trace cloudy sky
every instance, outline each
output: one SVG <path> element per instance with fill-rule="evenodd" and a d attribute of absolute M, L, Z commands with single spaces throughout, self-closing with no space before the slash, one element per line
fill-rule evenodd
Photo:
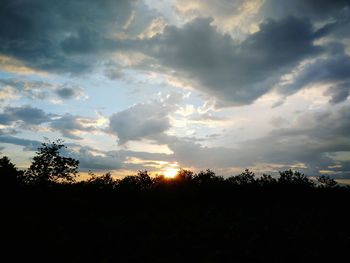
<path fill-rule="evenodd" d="M 117 175 L 129 174 L 141 169 L 162 173 L 182 168 L 197 170 L 210 168 L 222 175 L 233 175 L 248 167 L 258 173 L 270 173 L 289 168 L 300 170 L 310 175 L 326 174 L 336 178 L 350 178 L 350 0 L 296 0 L 292 1 L 268 0 L 72 0 L 1 0 L 0 8 L 0 151 L 23 169 L 27 167 L 38 145 L 45 140 L 63 139 L 69 147 L 67 154 L 80 160 L 80 171 L 111 172 Z"/>

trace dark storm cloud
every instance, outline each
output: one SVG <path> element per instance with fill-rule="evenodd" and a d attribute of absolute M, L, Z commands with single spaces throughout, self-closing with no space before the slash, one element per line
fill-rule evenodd
<path fill-rule="evenodd" d="M 266 18 L 281 19 L 287 16 L 292 16 L 304 18 L 306 17 L 318 27 L 327 24 L 320 32 L 327 33 L 336 40 L 338 40 L 350 37 L 350 31 L 348 30 L 350 21 L 350 0 L 299 0 L 289 1 L 267 0 L 260 11 L 260 18 Z"/>
<path fill-rule="evenodd" d="M 304 87 L 308 85 L 317 84 L 330 84 L 332 85 L 328 90 L 325 95 L 329 95 L 331 97 L 330 102 L 333 103 L 338 103 L 346 100 L 349 95 L 350 89 L 350 56 L 345 53 L 342 46 L 337 45 L 337 50 L 331 53 L 325 58 L 321 58 L 317 59 L 314 63 L 310 64 L 298 74 L 294 80 L 291 84 L 280 87 L 279 91 L 286 94 L 291 94 Z"/>
<path fill-rule="evenodd" d="M 219 33 L 216 27 L 212 26 L 209 18 L 198 18 L 181 27 L 167 26 L 164 32 L 149 39 L 130 40 L 132 39 L 116 40 L 115 33 L 122 32 L 127 21 L 144 21 L 139 16 L 144 16 L 147 21 L 155 17 L 150 11 L 141 9 L 136 12 L 135 1 L 120 0 L 116 1 L 108 0 L 99 1 L 87 0 L 68 1 L 40 0 L 20 1 L 4 0 L 0 10 L 0 53 L 22 60 L 29 66 L 49 71 L 77 73 L 85 71 L 94 66 L 96 61 L 104 60 L 107 52 L 122 51 L 120 52 L 140 51 L 152 57 L 155 63 L 149 63 L 141 66 L 151 70 L 165 68 L 175 73 L 176 77 L 192 82 L 193 86 L 206 94 L 215 98 L 218 106 L 232 106 L 249 104 L 270 90 L 279 80 L 282 75 L 289 72 L 304 59 L 315 56 L 323 50 L 313 42 L 317 39 L 333 33 L 340 28 L 347 28 L 347 8 L 349 1 L 291 1 L 287 3 L 271 0 L 266 2 L 262 11 L 264 20 L 260 25 L 260 31 L 249 35 L 242 43 L 235 42 L 230 36 Z M 65 88 L 57 91 L 57 94 L 63 98 L 73 97 L 72 90 Z M 327 25 L 318 32 L 312 22 L 316 21 Z M 120 77 L 120 69 L 118 68 L 112 72 L 106 72 L 113 77 Z M 344 91 L 334 91 L 334 102 L 339 98 Z M 273 16 L 275 9 L 280 16 Z M 311 22 L 306 19 L 310 14 Z M 264 19 L 270 16 L 274 19 Z M 133 24 L 128 30 L 136 26 Z"/>
<path fill-rule="evenodd" d="M 211 25 L 211 19 L 199 18 L 192 21 L 180 28 L 173 26 L 166 27 L 163 34 L 158 34 L 146 43 L 145 52 L 151 56 L 164 66 L 176 71 L 178 76 L 194 81 L 196 87 L 207 94 L 215 97 L 222 106 L 242 105 L 251 103 L 256 99 L 270 90 L 280 77 L 298 64 L 301 60 L 319 53 L 323 49 L 313 44 L 316 37 L 315 31 L 308 20 L 289 17 L 279 21 L 267 20 L 260 25 L 260 31 L 250 35 L 241 43 L 235 42 L 230 36 L 219 33 L 215 27 Z"/>
<path fill-rule="evenodd" d="M 121 28 L 130 16 L 132 6 L 135 1 L 129 0 L 78 0 L 74 1 L 66 0 L 59 1 L 53 0 L 30 0 L 26 1 L 14 0 L 5 0 L 1 2 L 0 15 L 0 53 L 17 58 L 25 62 L 28 66 L 42 69 L 46 71 L 67 72 L 82 72 L 92 66 L 94 60 L 88 56 L 81 56 L 81 54 L 102 51 L 109 48 L 111 33 Z"/>
<path fill-rule="evenodd" d="M 162 34 L 158 34 L 152 38 L 135 41 L 128 39 L 116 41 L 114 34 L 122 31 L 129 19 L 137 21 L 148 21 L 154 18 L 154 14 L 140 5 L 139 10 L 135 6 L 136 1 L 120 0 L 116 1 L 110 0 L 79 0 L 75 1 L 33 0 L 26 1 L 6 0 L 1 3 L 0 16 L 0 54 L 12 56 L 25 62 L 28 66 L 50 71 L 76 73 L 85 71 L 95 65 L 96 60 L 103 60 L 105 52 L 122 51 L 141 51 L 152 57 L 157 65 L 175 72 L 176 77 L 188 80 L 198 89 L 204 93 L 215 98 L 218 106 L 232 106 L 249 104 L 270 90 L 279 80 L 282 75 L 288 72 L 304 59 L 319 54 L 321 48 L 313 43 L 318 38 L 333 34 L 340 28 L 344 31 L 348 27 L 349 0 L 332 1 L 300 0 L 286 2 L 272 0 L 266 1 L 260 13 L 264 21 L 260 26 L 260 31 L 251 34 L 241 43 L 236 42 L 228 35 L 221 34 L 211 23 L 212 19 L 198 18 L 181 27 L 167 26 Z M 57 91 L 57 94 L 63 98 L 73 97 L 72 90 L 65 88 Z M 336 102 L 345 93 L 344 89 L 335 89 L 332 101 Z M 107 73 L 113 77 L 120 77 L 120 69 Z M 327 25 L 316 32 L 313 22 Z M 154 69 L 153 64 L 142 65 L 150 69 Z M 133 22 L 128 31 L 136 26 Z M 309 17 L 311 22 L 304 18 Z"/>
<path fill-rule="evenodd" d="M 350 82 L 343 82 L 345 83 L 338 84 L 334 87 L 329 88 L 325 93 L 325 95 L 327 95 L 331 97 L 332 98 L 328 101 L 333 104 L 339 103 L 344 101 L 349 97 L 350 93 Z"/>
<path fill-rule="evenodd" d="M 54 116 L 55 115 L 45 113 L 43 110 L 29 106 L 23 106 L 21 107 L 6 107 L 4 108 L 2 113 L 0 113 L 0 124 L 5 125 L 10 125 L 18 121 L 22 122 L 26 125 L 38 125 L 43 123 L 50 122 Z"/>
<path fill-rule="evenodd" d="M 348 13 L 350 5 L 350 0 L 297 0 L 289 1 L 271 0 L 267 0 L 263 6 L 262 11 L 265 15 L 268 15 L 272 17 L 282 17 L 288 15 L 307 17 L 317 20 L 323 20 L 336 17 L 336 18 L 343 17 Z"/>
<path fill-rule="evenodd" d="M 232 106 L 249 104 L 272 89 L 274 85 L 279 83 L 281 78 L 284 74 L 289 73 L 299 64 L 309 58 L 315 58 L 323 54 L 329 58 L 334 56 L 327 51 L 323 43 L 315 41 L 325 37 L 335 42 L 347 34 L 350 18 L 349 1 L 326 1 L 300 0 L 287 2 L 270 0 L 265 2 L 258 15 L 263 22 L 259 26 L 259 31 L 249 35 L 241 42 L 234 41 L 231 36 L 220 33 L 210 18 L 197 18 L 181 27 L 167 26 L 162 34 L 158 34 L 149 40 L 144 40 L 137 44 L 135 49 L 142 50 L 156 61 L 148 64 L 154 65 L 158 63 L 161 69 L 167 69 L 178 78 L 189 82 L 197 89 L 207 95 L 215 98 L 218 106 Z M 345 86 L 336 84 L 330 93 L 332 97 L 331 102 L 335 103 L 341 101 L 347 92 Z M 318 67 L 323 71 L 331 70 L 332 66 L 326 63 Z M 285 94 L 292 93 L 296 90 L 290 85 Z"/>

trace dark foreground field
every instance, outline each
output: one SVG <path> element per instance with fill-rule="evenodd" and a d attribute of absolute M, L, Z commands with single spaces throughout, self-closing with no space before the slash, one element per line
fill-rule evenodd
<path fill-rule="evenodd" d="M 1 191 L 1 216 L 2 262 L 158 262 L 312 262 L 323 260 L 339 262 L 341 257 L 348 258 L 348 251 L 350 243 L 349 210 L 350 191 L 346 188 L 336 187 L 319 187 L 274 181 L 268 184 L 256 181 L 246 183 L 232 180 L 217 180 L 211 176 L 208 181 L 185 177 L 170 181 L 163 178 L 154 179 L 145 184 L 140 183 L 142 179 L 115 183 L 106 178 L 100 182 L 96 178 L 88 183 L 2 186 Z"/>

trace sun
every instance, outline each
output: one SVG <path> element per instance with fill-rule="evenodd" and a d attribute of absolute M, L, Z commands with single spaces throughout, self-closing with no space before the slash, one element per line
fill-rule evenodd
<path fill-rule="evenodd" d="M 176 177 L 178 170 L 178 169 L 170 167 L 168 169 L 167 167 L 164 171 L 164 176 L 167 178 L 172 178 Z"/>

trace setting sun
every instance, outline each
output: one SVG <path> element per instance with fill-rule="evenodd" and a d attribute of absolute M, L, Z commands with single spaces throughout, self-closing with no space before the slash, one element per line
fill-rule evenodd
<path fill-rule="evenodd" d="M 165 169 L 164 172 L 164 176 L 167 178 L 173 178 L 177 175 L 178 169 L 170 167 L 170 168 Z"/>

